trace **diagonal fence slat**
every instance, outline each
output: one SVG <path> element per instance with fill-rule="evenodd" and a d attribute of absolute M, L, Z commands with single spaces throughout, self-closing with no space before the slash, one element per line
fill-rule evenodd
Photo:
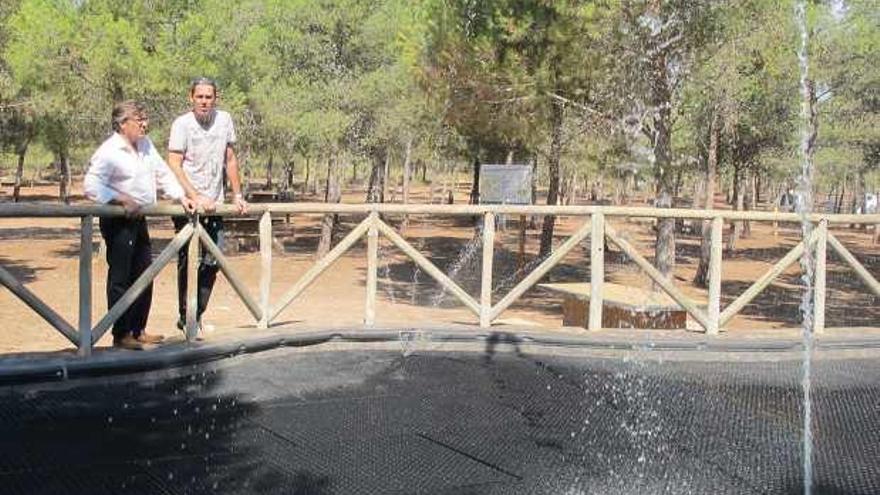
<path fill-rule="evenodd" d="M 22 284 L 9 272 L 0 265 L 0 284 L 6 287 L 29 307 L 34 311 L 75 345 L 79 343 L 77 332 L 66 320 Z"/>
<path fill-rule="evenodd" d="M 619 247 L 655 282 L 674 300 L 684 308 L 687 312 L 693 316 L 704 329 L 710 328 L 709 322 L 706 314 L 697 307 L 695 303 L 674 286 L 674 284 L 660 273 L 657 269 L 636 251 L 629 243 L 618 236 L 616 230 L 606 223 L 605 228 L 606 237 Z"/>
<path fill-rule="evenodd" d="M 491 319 L 495 319 L 537 282 L 556 265 L 575 247 L 587 237 L 589 236 L 592 228 L 592 222 L 588 221 L 583 224 L 571 237 L 564 242 L 547 258 L 518 284 L 494 306 L 492 310 Z"/>
<path fill-rule="evenodd" d="M 243 282 L 234 271 L 226 258 L 204 229 L 198 229 L 198 234 L 200 242 L 206 249 L 217 261 L 222 271 L 236 293 L 256 320 L 259 320 L 263 318 L 262 310 L 256 300 L 247 289 Z"/>
<path fill-rule="evenodd" d="M 834 235 L 829 232 L 827 237 L 827 241 L 832 247 L 851 267 L 861 279 L 872 291 L 877 297 L 880 297 L 880 283 L 871 274 Z"/>
<path fill-rule="evenodd" d="M 303 275 L 297 280 L 293 287 L 286 292 L 281 298 L 281 302 L 272 309 L 267 324 L 271 324 L 271 321 L 278 317 L 283 310 L 295 300 L 298 295 L 302 292 L 322 273 L 340 257 L 366 233 L 372 222 L 371 217 L 367 217 L 345 237 L 325 256 L 316 263 Z"/>
<path fill-rule="evenodd" d="M 92 344 L 98 342 L 103 335 L 130 306 L 167 264 L 172 260 L 179 250 L 193 235 L 193 226 L 189 224 L 181 229 L 153 262 L 138 278 L 101 320 L 96 324 L 92 331 Z"/>
<path fill-rule="evenodd" d="M 817 239 L 818 231 L 814 229 L 809 239 L 799 243 L 772 267 L 760 278 L 723 310 L 721 314 L 719 323 L 722 327 L 738 313 L 772 282 L 776 278 L 784 272 L 788 267 L 799 259 L 803 254 L 808 244 L 811 248 Z"/>
<path fill-rule="evenodd" d="M 454 295 L 474 313 L 479 317 L 480 315 L 480 307 L 479 303 L 411 245 L 391 227 L 381 220 L 377 218 L 376 223 L 378 230 L 415 262 L 419 266 L 423 269 L 440 284 Z"/>

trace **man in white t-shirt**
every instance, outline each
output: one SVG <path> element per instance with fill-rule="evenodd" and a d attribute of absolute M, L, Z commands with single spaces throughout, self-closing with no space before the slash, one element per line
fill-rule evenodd
<path fill-rule="evenodd" d="M 206 232 L 218 246 L 222 247 L 222 217 L 209 214 L 215 211 L 217 205 L 224 203 L 224 178 L 228 178 L 233 194 L 233 202 L 239 213 L 247 212 L 247 205 L 242 194 L 237 160 L 234 150 L 235 132 L 231 116 L 226 112 L 217 109 L 217 88 L 215 82 L 206 78 L 197 78 L 190 86 L 191 111 L 178 117 L 171 126 L 168 148 L 168 165 L 177 177 L 188 197 L 208 215 L 200 217 L 200 221 Z M 202 257 L 198 272 L 198 320 L 201 327 L 201 317 L 207 306 L 219 268 L 215 259 L 206 253 Z M 179 328 L 183 329 L 186 314 L 187 270 L 187 249 L 180 249 L 178 263 Z M 177 232 L 189 221 L 188 217 L 174 217 L 173 221 Z"/>

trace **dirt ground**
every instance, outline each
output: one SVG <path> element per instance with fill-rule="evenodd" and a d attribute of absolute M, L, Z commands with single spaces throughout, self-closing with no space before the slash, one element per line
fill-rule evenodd
<path fill-rule="evenodd" d="M 0 218 L 0 264 L 76 327 L 78 302 L 79 219 L 50 219 Z M 379 293 L 377 326 L 429 326 L 443 324 L 476 324 L 478 319 L 380 235 Z M 276 323 L 308 328 L 361 325 L 364 314 L 366 266 L 365 242 L 358 243 L 282 313 Z M 412 217 L 405 236 L 420 251 L 478 300 L 481 254 L 470 219 Z M 800 226 L 755 223 L 750 236 L 740 241 L 734 254 L 724 252 L 722 306 L 729 304 L 797 243 Z M 880 303 L 829 248 L 827 327 L 880 327 Z M 799 267 L 796 263 L 730 322 L 728 331 L 799 327 L 802 286 Z M 319 231 L 317 216 L 296 216 L 275 226 L 276 246 L 273 255 L 272 301 L 276 301 L 312 264 Z M 72 345 L 6 289 L 0 291 L 0 354 L 73 349 Z M 535 287 L 500 317 L 499 325 L 561 327 L 561 302 L 558 297 Z M 518 270 L 517 219 L 509 219 L 497 235 L 494 265 L 494 303 L 501 299 L 526 273 Z M 204 321 L 220 329 L 247 332 L 255 323 L 227 281 L 220 277 Z M 174 261 L 155 278 L 149 331 L 176 337 L 176 273 Z M 675 284 L 699 304 L 706 305 L 707 292 L 690 284 L 699 258 L 699 236 L 696 228 L 677 235 Z M 876 278 L 880 278 L 880 247 L 870 244 L 871 232 L 835 225 L 833 232 Z M 606 256 L 606 281 L 648 288 L 651 280 L 612 245 Z M 589 241 L 568 255 L 547 277 L 550 282 L 589 281 Z M 615 218 L 608 221 L 646 256 L 652 256 L 653 235 L 651 222 Z M 227 258 L 254 295 L 258 295 L 260 253 L 231 250 Z M 107 268 L 103 251 L 95 257 L 93 267 L 93 322 L 106 313 L 105 284 Z M 174 233 L 169 219 L 150 219 L 154 254 L 158 254 Z M 536 266 L 540 218 L 527 232 L 526 269 Z M 24 188 L 25 201 L 51 201 L 58 197 L 56 185 Z M 557 224 L 556 243 L 563 242 L 584 219 L 564 218 Z M 351 203 L 363 201 L 363 191 L 349 189 L 342 200 Z M 354 217 L 344 217 L 338 240 L 359 221 Z M 412 202 L 428 202 L 427 186 L 415 189 Z M 0 202 L 11 202 L 11 187 L 0 189 Z M 467 184 L 461 184 L 455 199 L 466 202 Z M 109 331 L 98 345 L 110 345 Z M 95 227 L 94 245 L 100 245 L 100 234 Z M 692 322 L 687 326 L 695 330 L 700 327 Z"/>

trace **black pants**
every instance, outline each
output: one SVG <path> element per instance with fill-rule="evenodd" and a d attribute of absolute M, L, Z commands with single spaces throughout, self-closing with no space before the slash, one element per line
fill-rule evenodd
<path fill-rule="evenodd" d="M 199 321 L 207 307 L 219 269 L 218 262 L 203 249 L 198 269 L 197 316 Z M 187 274 L 188 250 L 185 246 L 178 252 L 178 296 L 180 320 L 185 322 L 187 302 Z M 200 217 L 200 223 L 210 237 L 219 248 L 223 248 L 223 226 L 222 217 L 216 216 Z M 187 217 L 178 216 L 172 218 L 177 233 L 191 220 Z"/>
<path fill-rule="evenodd" d="M 106 257 L 109 266 L 107 280 L 107 290 L 108 310 L 115 304 L 149 266 L 152 262 L 151 245 L 145 218 L 130 219 L 126 218 L 100 218 L 99 226 L 106 245 Z M 114 324 L 112 330 L 115 341 L 129 334 L 138 337 L 146 327 L 152 299 L 152 282 Z"/>

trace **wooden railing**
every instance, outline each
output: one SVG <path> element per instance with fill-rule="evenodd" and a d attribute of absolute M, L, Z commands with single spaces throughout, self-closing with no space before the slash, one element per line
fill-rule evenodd
<path fill-rule="evenodd" d="M 258 297 L 254 297 L 194 216 L 191 223 L 183 228 L 112 308 L 92 327 L 92 237 L 94 216 L 122 216 L 122 208 L 112 206 L 33 204 L 0 204 L 0 217 L 81 217 L 79 277 L 79 320 L 76 328 L 0 266 L 0 282 L 76 346 L 82 355 L 88 355 L 94 345 L 183 247 L 189 250 L 187 273 L 190 280 L 195 279 L 200 249 L 205 249 L 216 258 L 222 271 L 261 329 L 266 328 L 308 287 L 363 236 L 367 236 L 367 274 L 364 325 L 375 325 L 378 276 L 378 235 L 383 235 L 475 314 L 481 327 L 487 327 L 584 240 L 590 238 L 590 274 L 591 289 L 588 322 L 589 330 L 601 329 L 604 274 L 604 240 L 610 241 L 631 259 L 664 291 L 710 334 L 716 334 L 737 314 L 808 249 L 815 249 L 814 310 L 813 321 L 815 333 L 825 329 L 826 252 L 828 244 L 850 266 L 873 294 L 880 298 L 880 283 L 828 230 L 829 224 L 880 224 L 880 215 L 839 215 L 779 213 L 772 212 L 669 209 L 593 206 L 515 206 L 286 203 L 252 205 L 249 215 L 260 215 L 259 227 L 261 270 Z M 708 277 L 709 281 L 708 304 L 705 311 L 667 279 L 606 221 L 610 217 L 675 218 L 711 221 L 711 253 Z M 476 300 L 386 223 L 379 214 L 393 215 L 482 216 L 482 267 L 480 299 Z M 786 222 L 808 221 L 815 225 L 809 237 L 798 244 L 725 308 L 721 307 L 722 230 L 725 221 L 744 220 Z M 492 299 L 492 266 L 494 255 L 495 217 L 499 215 L 546 215 L 591 217 L 494 305 Z M 272 269 L 272 214 L 304 214 L 336 213 L 366 216 L 328 254 L 315 262 L 273 305 L 270 296 Z M 196 337 L 196 283 L 188 283 L 185 335 L 189 341 Z M 143 211 L 148 216 L 181 215 L 181 207 L 159 206 Z M 223 206 L 215 214 L 229 216 L 235 214 L 229 206 Z"/>

